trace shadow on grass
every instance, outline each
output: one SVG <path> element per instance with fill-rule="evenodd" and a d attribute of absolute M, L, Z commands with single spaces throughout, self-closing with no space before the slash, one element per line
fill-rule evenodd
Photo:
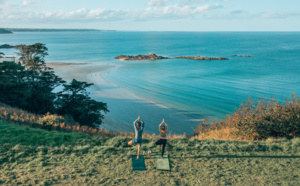
<path fill-rule="evenodd" d="M 176 159 L 192 159 L 209 158 L 259 158 L 280 159 L 280 158 L 287 159 L 295 159 L 300 158 L 300 156 L 260 156 L 252 155 L 248 156 L 232 155 L 212 155 L 210 156 L 193 156 L 179 157 L 173 156 L 172 158 L 172 156 L 169 158 Z"/>

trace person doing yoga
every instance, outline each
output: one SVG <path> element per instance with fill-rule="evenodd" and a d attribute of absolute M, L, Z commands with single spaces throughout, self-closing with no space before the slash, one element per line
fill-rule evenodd
<path fill-rule="evenodd" d="M 129 145 L 138 145 L 138 154 L 136 159 L 140 159 L 139 158 L 142 142 L 142 135 L 144 128 L 144 124 L 145 124 L 141 119 L 139 115 L 138 119 L 133 122 L 134 127 L 135 131 L 135 139 L 131 140 L 128 144 Z"/>
<path fill-rule="evenodd" d="M 153 144 L 156 145 L 161 145 L 162 147 L 162 153 L 160 158 L 162 158 L 164 154 L 165 148 L 167 142 L 167 138 L 168 126 L 166 122 L 165 124 L 164 118 L 162 122 L 159 126 L 160 139 Z"/>

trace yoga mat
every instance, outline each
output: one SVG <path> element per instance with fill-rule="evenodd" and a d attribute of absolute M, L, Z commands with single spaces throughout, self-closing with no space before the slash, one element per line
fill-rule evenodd
<path fill-rule="evenodd" d="M 156 160 L 156 166 L 157 170 L 170 170 L 170 165 L 168 155 L 164 155 L 163 158 L 160 158 L 160 155 L 157 155 L 155 156 Z"/>
<path fill-rule="evenodd" d="M 143 155 L 140 155 L 138 160 L 136 160 L 137 155 L 132 155 L 132 168 L 134 171 L 137 170 L 146 170 L 145 164 L 144 157 Z"/>

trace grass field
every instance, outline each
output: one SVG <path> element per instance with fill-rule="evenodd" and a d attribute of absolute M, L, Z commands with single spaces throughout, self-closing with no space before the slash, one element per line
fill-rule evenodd
<path fill-rule="evenodd" d="M 69 133 L 36 129 L 0 122 L 0 185 L 62 185 L 66 184 L 73 185 L 196 185 L 300 185 L 300 139 L 296 138 L 291 140 L 281 139 L 276 140 L 272 139 L 265 141 L 248 141 L 218 140 L 209 139 L 203 140 L 181 138 L 168 140 L 167 152 L 170 156 L 171 171 L 157 171 L 155 162 L 154 154 L 160 152 L 160 148 L 151 146 L 155 139 L 151 138 L 143 140 L 142 150 L 152 150 L 153 154 L 145 159 L 147 171 L 132 171 L 131 164 L 131 155 L 136 153 L 138 147 L 128 147 L 127 142 L 132 139 L 125 137 L 113 137 L 95 136 L 79 133 Z"/>

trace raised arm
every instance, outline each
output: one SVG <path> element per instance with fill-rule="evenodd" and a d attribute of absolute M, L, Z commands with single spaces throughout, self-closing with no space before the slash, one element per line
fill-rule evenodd
<path fill-rule="evenodd" d="M 164 122 L 164 118 L 163 120 L 159 126 L 159 132 L 161 132 L 161 127 Z"/>
<path fill-rule="evenodd" d="M 143 122 L 140 118 L 141 124 L 141 131 L 145 130 L 144 129 L 144 124 L 145 126 L 144 120 Z"/>
<path fill-rule="evenodd" d="M 165 130 L 167 134 L 168 131 L 168 127 L 167 123 L 164 122 L 166 127 Z"/>
<path fill-rule="evenodd" d="M 136 119 L 133 123 L 135 131 L 137 130 L 137 125 L 136 124 L 139 119 Z"/>

